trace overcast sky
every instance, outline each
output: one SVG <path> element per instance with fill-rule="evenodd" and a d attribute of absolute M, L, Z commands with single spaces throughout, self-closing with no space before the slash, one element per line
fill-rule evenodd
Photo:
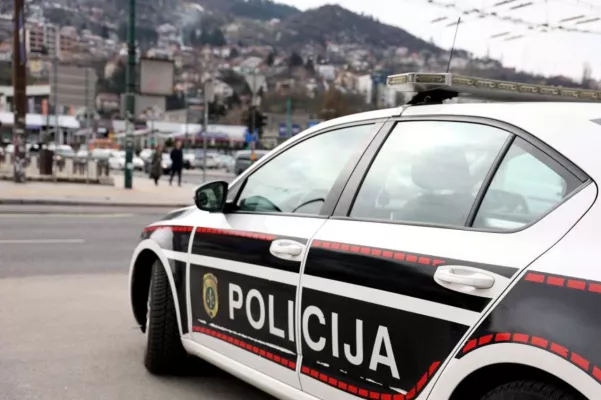
<path fill-rule="evenodd" d="M 373 15 L 383 22 L 400 27 L 421 38 L 434 41 L 438 46 L 449 49 L 453 40 L 454 28 L 445 26 L 459 17 L 462 11 L 477 8 L 488 13 L 497 13 L 498 17 L 478 18 L 475 14 L 463 16 L 457 39 L 457 47 L 470 51 L 479 56 L 489 55 L 500 60 L 506 65 L 530 72 L 537 72 L 545 75 L 564 74 L 580 80 L 585 63 L 589 64 L 595 78 L 601 79 L 601 0 L 507 0 L 507 4 L 494 6 L 504 0 L 432 0 L 442 5 L 432 5 L 426 0 L 275 0 L 282 3 L 293 5 L 303 10 L 329 4 L 338 4 L 353 11 Z M 540 33 L 540 28 L 530 29 L 527 23 L 557 25 L 598 32 L 598 34 L 570 33 L 556 30 L 545 33 Z M 521 18 L 526 24 L 504 22 L 501 17 Z M 511 7 L 532 2 L 532 5 L 512 10 Z M 524 34 L 523 38 L 507 41 L 508 37 Z M 600 17 L 600 20 L 588 23 L 575 23 Z M 564 22 L 560 20 L 579 16 L 582 18 Z M 444 17 L 448 20 L 432 23 L 435 19 Z M 490 36 L 507 33 L 496 40 Z"/>

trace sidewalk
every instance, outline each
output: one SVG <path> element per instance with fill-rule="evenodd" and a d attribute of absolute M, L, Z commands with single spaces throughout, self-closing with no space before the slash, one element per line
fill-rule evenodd
<path fill-rule="evenodd" d="M 155 186 L 154 182 L 147 178 L 142 179 L 135 177 L 133 183 L 133 188 L 128 190 L 123 188 L 123 180 L 116 179 L 115 186 L 92 185 L 63 183 L 26 182 L 24 185 L 6 181 L 0 181 L 0 204 L 14 205 L 18 204 L 41 205 L 79 205 L 102 206 L 163 207 L 178 208 L 193 205 L 193 192 L 196 185 L 182 183 L 182 187 L 175 186 L 169 186 L 168 181 L 164 180 L 159 182 L 159 186 Z"/>

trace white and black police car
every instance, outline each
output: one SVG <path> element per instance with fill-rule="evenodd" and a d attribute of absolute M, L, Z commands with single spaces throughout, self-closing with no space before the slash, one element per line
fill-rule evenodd
<path fill-rule="evenodd" d="M 195 206 L 178 210 L 144 229 L 130 263 L 130 286 L 133 315 L 148 339 L 144 365 L 154 374 L 178 373 L 192 354 L 282 399 L 467 400 L 601 400 L 601 207 L 597 183 L 601 178 L 601 92 L 514 83 L 448 74 L 410 73 L 388 77 L 388 85 L 415 93 L 406 106 L 344 117 L 324 122 L 290 139 L 231 182 L 208 182 L 195 190 Z M 449 104 L 446 100 L 465 95 L 506 102 Z"/>

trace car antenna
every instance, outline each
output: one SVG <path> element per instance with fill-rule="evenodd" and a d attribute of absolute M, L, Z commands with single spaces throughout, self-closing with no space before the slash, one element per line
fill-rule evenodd
<path fill-rule="evenodd" d="M 459 27 L 461 22 L 461 17 L 458 17 L 457 23 L 451 50 L 447 68 L 447 71 L 445 72 L 449 73 L 450 72 L 451 62 L 453 58 L 456 40 L 458 32 Z"/>

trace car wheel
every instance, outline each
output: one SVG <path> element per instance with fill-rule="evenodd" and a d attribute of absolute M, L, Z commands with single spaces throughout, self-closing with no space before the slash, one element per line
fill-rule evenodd
<path fill-rule="evenodd" d="M 533 381 L 515 381 L 503 385 L 496 388 L 484 396 L 481 400 L 566 400 L 580 400 L 580 398 L 566 392 L 552 385 L 541 382 Z"/>
<path fill-rule="evenodd" d="M 153 266 L 148 303 L 146 334 L 147 340 L 144 363 L 148 371 L 158 375 L 180 373 L 189 358 L 182 344 L 178 324 L 174 300 L 166 273 L 160 261 L 156 261 Z"/>

